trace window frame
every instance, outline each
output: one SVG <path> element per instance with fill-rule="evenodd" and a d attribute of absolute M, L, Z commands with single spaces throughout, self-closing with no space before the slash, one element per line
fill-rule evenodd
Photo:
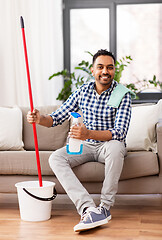
<path fill-rule="evenodd" d="M 141 0 L 139 3 L 139 0 L 63 0 L 63 38 L 64 58 L 64 68 L 69 70 L 70 72 L 71 66 L 70 67 L 71 60 L 71 56 L 70 35 L 70 11 L 71 9 L 75 9 L 102 8 L 109 8 L 109 21 L 110 37 L 109 35 L 110 44 L 109 48 L 110 50 L 115 56 L 117 59 L 117 7 L 118 5 L 141 4 L 153 4 L 162 3 L 162 0 Z"/>

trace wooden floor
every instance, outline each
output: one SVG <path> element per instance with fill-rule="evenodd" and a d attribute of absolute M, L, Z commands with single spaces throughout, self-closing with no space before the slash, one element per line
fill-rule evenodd
<path fill-rule="evenodd" d="M 73 230 L 74 225 L 79 222 L 80 218 L 76 211 L 73 207 L 66 207 L 65 209 L 57 207 L 56 209 L 52 209 L 52 216 L 50 220 L 42 222 L 25 222 L 20 219 L 19 211 L 19 207 L 17 203 L 0 203 L 0 240 L 15 240 L 20 239 L 27 240 L 25 239 L 34 240 L 58 240 L 56 239 L 64 240 L 68 239 L 73 240 L 92 239 L 107 240 L 111 239 L 120 240 L 162 240 L 162 206 L 156 206 L 156 203 L 152 206 L 132 205 L 116 205 L 111 209 L 112 219 L 109 223 L 101 227 L 87 231 L 79 233 L 75 233 Z"/>

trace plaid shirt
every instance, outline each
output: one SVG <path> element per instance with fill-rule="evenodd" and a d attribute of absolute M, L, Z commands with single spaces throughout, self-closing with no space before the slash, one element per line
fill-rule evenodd
<path fill-rule="evenodd" d="M 83 122 L 87 129 L 92 130 L 107 130 L 111 131 L 113 140 L 124 141 L 125 143 L 125 140 L 129 125 L 131 116 L 131 98 L 130 93 L 126 93 L 121 102 L 118 108 L 111 107 L 107 104 L 113 90 L 117 86 L 117 82 L 113 80 L 110 88 L 100 94 L 99 98 L 97 98 L 97 94 L 95 88 L 95 83 L 91 82 L 84 84 L 78 89 L 74 92 L 71 95 L 66 102 L 61 105 L 62 106 L 50 115 L 53 119 L 53 126 L 60 124 L 62 124 L 65 120 L 69 118 L 69 112 L 76 112 L 79 110 L 81 110 L 83 114 Z M 94 143 L 97 142 L 101 142 L 91 139 L 87 139 L 86 141 Z"/>

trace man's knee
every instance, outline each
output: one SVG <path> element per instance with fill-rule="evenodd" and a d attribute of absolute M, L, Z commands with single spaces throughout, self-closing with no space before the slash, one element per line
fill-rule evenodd
<path fill-rule="evenodd" d="M 114 159 L 124 157 L 125 153 L 126 149 L 125 151 L 125 146 L 123 142 L 120 142 L 116 140 L 112 140 L 108 142 L 105 145 L 105 150 L 107 154 L 108 155 L 113 157 Z"/>
<path fill-rule="evenodd" d="M 59 149 L 52 153 L 49 158 L 48 163 L 49 161 L 49 165 L 52 169 L 54 171 L 61 162 L 65 160 L 64 153 L 65 152 L 63 148 L 61 149 Z"/>

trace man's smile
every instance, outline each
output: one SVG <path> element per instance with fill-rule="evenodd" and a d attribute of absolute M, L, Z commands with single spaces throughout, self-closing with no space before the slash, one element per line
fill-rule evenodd
<path fill-rule="evenodd" d="M 106 80 L 109 80 L 111 77 L 112 76 L 108 74 L 106 75 L 102 75 L 101 74 L 100 79 Z"/>

